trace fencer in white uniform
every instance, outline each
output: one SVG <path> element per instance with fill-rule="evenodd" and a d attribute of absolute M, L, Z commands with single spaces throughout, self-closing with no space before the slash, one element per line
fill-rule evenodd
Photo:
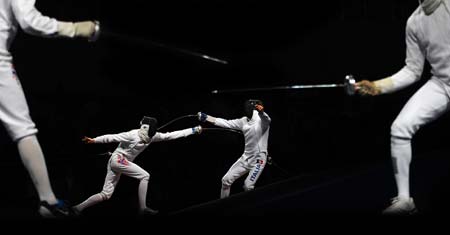
<path fill-rule="evenodd" d="M 390 77 L 371 82 L 366 80 L 356 83 L 356 89 L 360 94 L 373 96 L 383 94 L 392 93 L 419 81 L 422 76 L 425 60 L 429 62 L 432 68 L 432 77 L 409 100 L 395 120 L 391 127 L 391 153 L 398 192 L 397 196 L 393 198 L 391 206 L 384 210 L 384 214 L 410 214 L 418 211 L 410 194 L 410 165 L 412 157 L 411 141 L 415 133 L 423 126 L 435 120 L 447 112 L 450 102 L 450 0 L 424 0 L 409 18 L 406 27 L 406 65 L 397 73 Z"/>
<path fill-rule="evenodd" d="M 0 0 L 0 119 L 13 141 L 17 143 L 18 148 L 21 159 L 32 180 L 38 194 L 40 202 L 39 213 L 43 216 L 47 217 L 68 215 L 67 207 L 59 200 L 55 197 L 50 184 L 45 161 L 39 142 L 36 136 L 38 131 L 30 115 L 26 99 L 18 77 L 13 66 L 13 58 L 9 50 L 19 28 L 27 33 L 38 36 L 47 37 L 64 37 L 73 38 L 78 37 L 90 39 L 95 33 L 95 23 L 90 21 L 78 22 L 75 23 L 58 21 L 55 19 L 44 16 L 35 8 L 35 0 Z"/>
<path fill-rule="evenodd" d="M 233 164 L 222 179 L 221 198 L 229 197 L 232 184 L 239 178 L 248 173 L 248 175 L 244 183 L 244 190 L 247 191 L 254 189 L 256 183 L 263 171 L 266 164 L 268 153 L 268 142 L 271 119 L 264 109 L 262 102 L 258 100 L 249 100 L 245 102 L 244 108 L 247 115 L 239 119 L 229 120 L 218 118 L 199 112 L 198 115 L 200 121 L 208 122 L 220 127 L 242 131 L 245 141 L 245 147 L 244 152 L 240 158 Z"/>
<path fill-rule="evenodd" d="M 147 190 L 150 174 L 132 161 L 152 143 L 173 140 L 180 138 L 187 137 L 194 134 L 200 134 L 202 130 L 201 126 L 186 129 L 167 133 L 156 132 L 157 122 L 156 118 L 144 117 L 140 123 L 141 125 L 140 129 L 134 129 L 124 133 L 104 135 L 94 138 L 85 137 L 83 140 L 87 143 L 106 143 L 119 142 L 118 146 L 112 154 L 107 165 L 107 173 L 102 191 L 88 198 L 88 199 L 72 208 L 76 215 L 80 215 L 83 210 L 106 200 L 110 199 L 122 174 L 138 179 L 140 181 L 138 189 L 139 209 L 141 214 L 155 214 L 159 211 L 147 207 Z"/>

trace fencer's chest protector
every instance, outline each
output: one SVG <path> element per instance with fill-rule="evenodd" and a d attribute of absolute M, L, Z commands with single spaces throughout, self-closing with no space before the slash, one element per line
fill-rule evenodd
<path fill-rule="evenodd" d="M 261 121 L 256 110 L 255 109 L 252 113 L 252 117 L 251 119 L 247 119 L 247 121 L 242 128 L 243 133 L 244 135 L 244 137 L 247 143 L 254 142 L 254 140 L 258 139 L 261 134 L 261 127 L 260 123 Z"/>
<path fill-rule="evenodd" d="M 436 5 L 432 14 L 426 15 L 425 10 L 421 11 L 420 9 L 413 14 L 408 21 L 408 28 L 413 34 L 417 44 L 428 62 L 430 63 L 433 77 L 437 78 L 445 84 L 450 84 L 450 26 L 450 13 L 448 7 L 450 0 L 442 0 Z"/>
<path fill-rule="evenodd" d="M 244 125 L 242 129 L 245 136 L 246 132 L 247 133 L 250 135 L 255 135 L 257 131 L 257 125 L 255 125 L 256 121 L 253 117 L 251 120 L 250 120 Z"/>
<path fill-rule="evenodd" d="M 254 110 L 252 119 L 246 121 L 242 127 L 242 131 L 244 136 L 245 142 L 245 147 L 243 156 L 243 159 L 247 160 L 256 156 L 261 152 L 267 152 L 267 143 L 269 134 L 268 131 L 268 125 L 264 125 L 258 111 Z"/>
<path fill-rule="evenodd" d="M 151 141 L 147 143 L 143 141 L 142 140 L 140 136 L 135 132 L 134 136 L 135 136 L 133 141 L 129 142 L 121 142 L 116 150 L 118 152 L 122 154 L 131 162 L 133 162 L 136 157 L 150 145 Z"/>
<path fill-rule="evenodd" d="M 10 65 L 8 64 L 12 62 L 12 57 L 9 51 L 9 49 L 15 37 L 18 28 L 18 24 L 14 17 L 11 9 L 11 5 L 10 0 L 1 0 L 0 3 L 0 68 L 9 68 Z"/>

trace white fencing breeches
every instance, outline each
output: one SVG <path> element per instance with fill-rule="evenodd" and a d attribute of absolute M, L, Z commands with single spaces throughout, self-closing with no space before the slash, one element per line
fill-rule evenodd
<path fill-rule="evenodd" d="M 150 176 L 148 172 L 143 169 L 136 164 L 127 160 L 126 158 L 119 154 L 113 154 L 109 161 L 107 168 L 107 173 L 104 184 L 103 189 L 100 193 L 94 195 L 82 203 L 76 206 L 77 210 L 81 211 L 88 207 L 96 204 L 102 201 L 110 199 L 120 178 L 121 174 L 140 180 L 138 191 L 139 204 L 140 210 L 144 210 L 146 208 L 146 201 L 148 184 Z"/>
<path fill-rule="evenodd" d="M 448 110 L 449 98 L 444 87 L 439 81 L 433 79 L 429 81 L 414 94 L 403 108 L 391 127 L 391 153 L 398 192 L 398 196 L 408 198 L 410 197 L 409 179 L 410 177 L 409 170 L 412 157 L 411 140 L 416 132 L 423 126 L 433 121 L 443 115 Z"/>
<path fill-rule="evenodd" d="M 263 171 L 266 163 L 267 157 L 267 153 L 260 153 L 254 157 L 249 159 L 249 162 L 241 158 L 240 158 L 233 164 L 225 175 L 222 179 L 221 199 L 222 198 L 228 197 L 230 193 L 230 189 L 235 180 L 248 173 L 249 173 L 244 183 L 244 190 L 247 191 L 254 189 L 256 183 Z"/>
<path fill-rule="evenodd" d="M 30 116 L 27 102 L 19 80 L 11 64 L 11 69 L 0 70 L 0 119 L 14 142 L 16 142 L 25 137 L 34 135 L 38 132 Z"/>

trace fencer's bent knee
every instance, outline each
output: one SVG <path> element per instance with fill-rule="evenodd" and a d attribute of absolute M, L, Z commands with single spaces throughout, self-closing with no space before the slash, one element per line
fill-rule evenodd
<path fill-rule="evenodd" d="M 407 119 L 401 119 L 397 118 L 391 126 L 391 138 L 394 139 L 412 139 L 412 138 L 414 134 L 413 128 L 411 128 L 408 124 L 408 123 Z"/>
<path fill-rule="evenodd" d="M 150 174 L 146 172 L 144 175 L 143 173 L 143 175 L 140 179 L 140 180 L 144 180 L 149 181 L 150 177 Z"/>

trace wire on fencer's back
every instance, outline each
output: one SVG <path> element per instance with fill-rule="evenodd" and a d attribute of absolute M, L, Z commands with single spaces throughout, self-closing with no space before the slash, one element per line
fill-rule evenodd
<path fill-rule="evenodd" d="M 159 127 L 157 130 L 160 130 L 170 125 L 175 122 L 186 118 L 197 117 L 197 115 L 195 115 L 189 114 L 191 115 L 186 115 L 178 117 Z"/>

